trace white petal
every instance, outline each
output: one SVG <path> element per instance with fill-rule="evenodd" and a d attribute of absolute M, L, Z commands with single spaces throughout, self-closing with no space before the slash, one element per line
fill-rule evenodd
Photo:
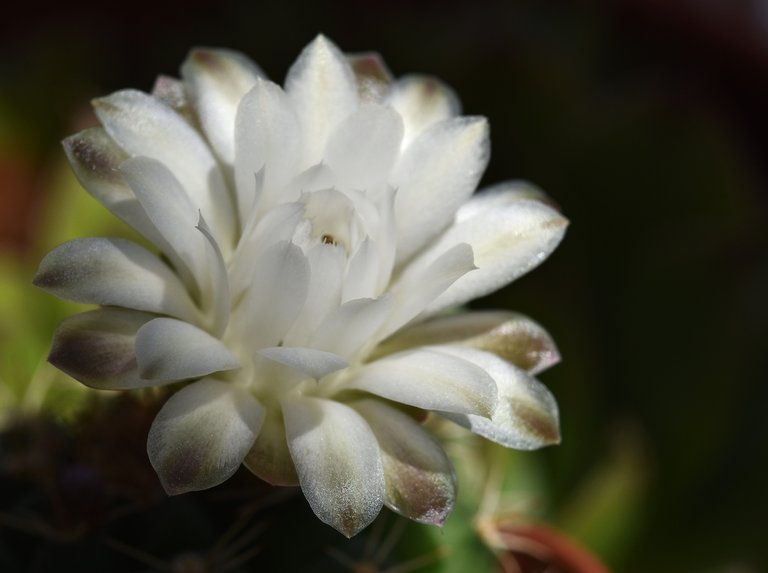
<path fill-rule="evenodd" d="M 441 121 L 457 116 L 461 111 L 461 104 L 455 92 L 448 86 L 435 77 L 416 75 L 410 75 L 399 78 L 390 88 L 386 101 L 402 116 L 405 126 L 405 133 L 402 144 L 406 148 L 414 137 L 430 126 Z"/>
<path fill-rule="evenodd" d="M 364 390 L 391 400 L 425 409 L 489 416 L 494 409 L 496 398 L 496 387 L 491 377 L 481 368 L 461 358 L 429 348 L 395 354 L 365 365 L 344 382 L 344 387 Z"/>
<path fill-rule="evenodd" d="M 48 292 L 66 300 L 78 302 L 123 307 L 169 315 L 192 321 L 197 319 L 198 313 L 184 287 L 172 270 L 155 255 L 133 242 L 123 239 L 89 238 L 70 241 L 49 252 L 41 262 L 33 283 Z"/>
<path fill-rule="evenodd" d="M 387 297 L 382 297 L 377 299 L 359 299 L 347 301 L 335 310 L 322 322 L 313 335 L 310 343 L 310 347 L 335 353 L 351 359 L 363 346 L 374 344 L 374 335 L 379 329 L 391 311 L 392 305 L 391 299 Z"/>
<path fill-rule="evenodd" d="M 429 252 L 438 252 L 457 243 L 469 243 L 473 248 L 477 270 L 462 277 L 452 284 L 428 309 L 427 313 L 434 313 L 450 306 L 461 304 L 494 291 L 511 282 L 543 262 L 559 243 L 563 236 L 568 223 L 557 211 L 538 201 L 518 200 L 502 206 L 482 212 L 449 229 Z"/>
<path fill-rule="evenodd" d="M 241 239 L 233 261 L 230 266 L 232 295 L 234 299 L 250 286 L 251 277 L 256 268 L 255 264 L 268 248 L 282 241 L 290 241 L 294 234 L 296 227 L 303 217 L 303 205 L 296 203 L 286 203 L 272 209 L 255 225 L 255 229 L 246 229 L 247 234 Z"/>
<path fill-rule="evenodd" d="M 372 185 L 385 181 L 398 155 L 403 134 L 403 122 L 396 112 L 387 107 L 369 104 L 359 108 L 340 123 L 330 136 L 324 155 L 325 160 L 332 170 L 339 174 L 341 186 L 364 190 Z"/>
<path fill-rule="evenodd" d="M 339 355 L 311 348 L 295 347 L 287 347 L 283 346 L 266 348 L 258 350 L 259 354 L 274 361 L 290 367 L 318 380 L 331 373 L 345 368 L 349 365 L 347 361 Z"/>
<path fill-rule="evenodd" d="M 495 409 L 490 419 L 469 414 L 441 413 L 447 418 L 490 440 L 515 449 L 530 450 L 560 442 L 560 436 L 557 405 L 555 399 L 546 387 L 523 370 L 488 352 L 458 347 L 442 349 L 445 351 L 469 361 L 485 370 L 495 380 L 498 390 L 498 398 Z"/>
<path fill-rule="evenodd" d="M 193 123 L 198 120 L 193 117 L 194 114 L 189 101 L 187 91 L 183 82 L 179 79 L 165 75 L 159 75 L 156 79 L 151 91 L 151 95 L 180 114 L 189 123 Z"/>
<path fill-rule="evenodd" d="M 136 337 L 136 358 L 140 374 L 144 379 L 177 380 L 200 377 L 216 372 L 237 369 L 240 365 L 237 359 L 220 340 L 191 324 L 170 318 L 155 318 L 140 328 Z"/>
<path fill-rule="evenodd" d="M 282 411 L 276 408 L 270 410 L 266 415 L 264 422 L 256 440 L 243 462 L 250 471 L 263 480 L 272 485 L 293 486 L 299 485 L 299 480 L 288 448 Z"/>
<path fill-rule="evenodd" d="M 127 154 L 110 138 L 102 128 L 92 128 L 66 138 L 63 143 L 66 155 L 79 181 L 88 192 L 110 211 L 132 227 L 153 243 L 163 250 L 165 243 L 140 204 L 135 195 L 118 170 L 119 165 L 128 158 Z"/>
<path fill-rule="evenodd" d="M 206 255 L 209 281 L 204 292 L 208 295 L 207 300 L 202 301 L 202 307 L 208 311 L 211 331 L 218 336 L 223 334 L 230 318 L 231 298 L 227 267 L 218 244 L 212 234 L 210 229 L 201 214 L 196 229 L 203 234 L 206 240 Z"/>
<path fill-rule="evenodd" d="M 421 258 L 407 268 L 400 280 L 390 290 L 394 300 L 394 309 L 379 336 L 382 338 L 394 332 L 419 314 L 457 280 L 475 269 L 472 248 L 465 244 L 460 244 L 447 251 L 436 259 L 428 262 L 426 258 Z"/>
<path fill-rule="evenodd" d="M 361 102 L 380 102 L 387 88 L 393 80 L 393 77 L 382 58 L 378 53 L 372 52 L 365 52 L 354 54 L 346 54 L 347 60 L 352 68 L 356 78 L 358 88 L 358 92 Z"/>
<path fill-rule="evenodd" d="M 377 400 L 361 400 L 350 404 L 363 416 L 375 435 L 381 449 L 386 485 L 386 505 L 396 512 L 418 522 L 439 525 L 443 524 L 453 509 L 456 497 L 456 476 L 452 465 L 441 445 L 410 416 Z"/>
<path fill-rule="evenodd" d="M 359 414 L 347 406 L 333 401 L 302 397 L 297 397 L 283 401 L 287 440 L 303 492 L 315 514 L 323 521 L 350 538 L 370 524 L 378 514 L 383 504 L 384 492 L 384 476 L 378 443 L 367 424 Z"/>
<path fill-rule="evenodd" d="M 234 245 L 234 212 L 232 202 L 218 166 L 211 152 L 196 130 L 172 109 L 153 97 L 135 90 L 124 90 L 94 101 L 96 114 L 112 138 L 131 155 L 150 157 L 163 163 L 180 183 L 197 208 L 201 210 L 210 224 L 219 243 L 227 250 Z M 162 192 L 163 188 L 155 190 L 156 194 Z"/>
<path fill-rule="evenodd" d="M 319 243 L 309 248 L 306 254 L 310 267 L 310 277 L 306 302 L 288 336 L 285 343 L 290 346 L 308 346 L 307 342 L 313 333 L 327 316 L 341 304 L 341 290 L 343 282 L 346 257 L 343 247 L 329 244 Z"/>
<path fill-rule="evenodd" d="M 106 390 L 120 390 L 140 388 L 155 385 L 160 382 L 143 380 L 139 375 L 134 348 L 136 333 L 145 323 L 155 318 L 156 315 L 130 310 L 115 308 L 104 308 L 71 316 L 65 319 L 56 330 L 50 354 L 48 360 L 59 369 L 88 386 Z"/>
<path fill-rule="evenodd" d="M 487 121 L 483 118 L 459 117 L 434 124 L 418 136 L 405 151 L 392 175 L 391 184 L 398 189 L 396 204 L 396 217 L 398 228 L 398 261 L 406 260 L 447 226 L 453 219 L 457 209 L 472 195 L 488 162 L 490 151 Z"/>
<path fill-rule="evenodd" d="M 237 107 L 244 95 L 251 89 L 258 78 L 265 74 L 248 58 L 239 52 L 223 49 L 210 49 L 198 48 L 191 51 L 181 68 L 181 74 L 185 81 L 191 99 L 194 103 L 203 129 L 217 154 L 224 162 L 232 165 L 235 159 L 234 136 Z"/>
<path fill-rule="evenodd" d="M 284 340 L 286 333 L 299 315 L 306 299 L 310 277 L 310 269 L 306 259 L 299 247 L 287 241 L 283 241 L 270 246 L 259 259 L 248 291 L 245 310 L 248 342 L 253 349 L 275 346 Z"/>
<path fill-rule="evenodd" d="M 254 203 L 254 175 L 264 168 L 263 191 L 258 199 L 261 210 L 272 206 L 278 198 L 277 194 L 293 175 L 298 172 L 301 149 L 301 137 L 299 121 L 287 96 L 279 86 L 266 80 L 259 80 L 242 100 L 238 108 L 235 126 L 235 175 L 241 221 L 245 221 Z"/>
<path fill-rule="evenodd" d="M 491 352 L 526 370 L 531 374 L 535 374 L 559 362 L 560 356 L 554 341 L 542 326 L 522 314 L 503 311 L 484 311 L 464 313 L 440 317 L 416 324 L 400 331 L 377 347 L 374 356 L 380 356 L 419 346 L 445 344 L 457 344 Z"/>
<path fill-rule="evenodd" d="M 457 210 L 455 224 L 460 223 L 477 215 L 497 208 L 504 207 L 516 201 L 523 200 L 539 201 L 557 209 L 557 205 L 540 189 L 527 181 L 506 181 L 483 189 L 476 193 Z"/>
<path fill-rule="evenodd" d="M 150 460 L 168 494 L 172 495 L 209 488 L 221 483 L 233 475 L 252 446 L 264 419 L 264 408 L 250 393 L 230 383 L 209 379 L 204 379 L 187 386 L 173 395 L 161 409 L 150 428 L 147 447 Z"/>
<path fill-rule="evenodd" d="M 206 239 L 196 228 L 201 213 L 193 204 L 176 178 L 161 162 L 145 157 L 136 157 L 126 161 L 121 165 L 120 169 L 153 223 L 173 251 L 168 255 L 180 261 L 184 268 L 194 276 L 196 288 L 203 294 L 209 282 Z"/>
<path fill-rule="evenodd" d="M 358 95 L 355 77 L 351 67 L 337 47 L 321 34 L 305 48 L 289 71 L 285 82 L 286 90 L 293 103 L 301 122 L 305 145 L 303 156 L 303 168 L 320 162 L 328 138 L 333 130 L 342 120 L 356 109 L 358 102 Z"/>
<path fill-rule="evenodd" d="M 380 280 L 380 258 L 377 245 L 367 236 L 350 258 L 346 275 L 343 286 L 342 297 L 342 302 L 362 298 L 372 298 L 378 296 Z"/>

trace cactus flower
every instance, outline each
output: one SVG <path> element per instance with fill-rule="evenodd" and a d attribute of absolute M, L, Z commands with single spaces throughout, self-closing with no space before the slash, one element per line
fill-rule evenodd
<path fill-rule="evenodd" d="M 371 523 L 384 505 L 418 522 L 442 524 L 455 505 L 455 472 L 440 444 L 420 423 L 426 413 L 441 416 L 504 446 L 529 450 L 559 441 L 557 404 L 548 390 L 532 376 L 560 358 L 550 336 L 532 320 L 513 312 L 445 312 L 502 287 L 542 262 L 562 239 L 567 222 L 533 186 L 510 181 L 473 194 L 489 159 L 489 131 L 485 118 L 462 116 L 454 91 L 433 77 L 408 76 L 395 80 L 375 54 L 346 55 L 322 35 L 307 46 L 290 69 L 283 87 L 270 81 L 252 61 L 238 52 L 220 49 L 194 49 L 181 67 L 180 79 L 160 76 L 151 94 L 127 89 L 93 101 L 101 125 L 65 139 L 65 152 L 82 186 L 109 210 L 141 234 L 152 247 L 113 237 L 76 239 L 53 250 L 42 260 L 34 284 L 61 298 L 100 306 L 65 319 L 55 334 L 49 361 L 86 385 L 100 389 L 125 390 L 174 384 L 177 389 L 158 413 L 148 435 L 148 456 L 169 495 L 209 488 L 227 480 L 241 465 L 273 485 L 299 485 L 316 516 L 349 537 Z"/>

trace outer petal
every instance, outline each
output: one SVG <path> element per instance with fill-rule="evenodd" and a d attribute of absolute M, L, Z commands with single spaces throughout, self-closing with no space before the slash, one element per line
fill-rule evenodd
<path fill-rule="evenodd" d="M 127 154 L 110 138 L 102 128 L 92 128 L 66 138 L 62 143 L 68 159 L 79 181 L 88 192 L 114 214 L 135 229 L 164 251 L 165 243 L 137 199 L 135 195 L 118 170 L 119 165 L 128 158 Z"/>
<path fill-rule="evenodd" d="M 391 87 L 386 100 L 402 116 L 405 126 L 405 133 L 402 144 L 404 148 L 420 133 L 431 125 L 458 115 L 461 111 L 461 104 L 455 92 L 448 86 L 435 77 L 418 75 L 400 77 Z"/>
<path fill-rule="evenodd" d="M 456 224 L 461 223 L 481 213 L 506 206 L 516 201 L 523 200 L 538 201 L 558 210 L 557 204 L 538 187 L 526 181 L 513 180 L 500 183 L 483 189 L 475 194 L 459 208 L 456 214 Z"/>
<path fill-rule="evenodd" d="M 371 523 L 382 507 L 385 487 L 383 469 L 377 441 L 364 419 L 351 408 L 336 402 L 312 398 L 298 397 L 284 400 L 283 407 L 289 448 L 296 467 L 303 492 L 316 515 L 323 521 L 350 538 Z"/>
<path fill-rule="evenodd" d="M 266 80 L 259 80 L 241 101 L 237 111 L 234 134 L 235 146 L 235 176 L 241 220 L 245 222 L 253 205 L 256 192 L 254 175 L 264 168 L 263 196 L 257 199 L 263 208 L 271 207 L 278 199 L 278 194 L 291 177 L 298 172 L 301 150 L 301 135 L 298 118 L 287 96 L 279 86 Z"/>
<path fill-rule="evenodd" d="M 371 52 L 354 54 L 347 54 L 347 59 L 354 72 L 357 81 L 359 98 L 363 102 L 380 102 L 386 89 L 393 80 L 393 77 L 379 53 Z"/>
<path fill-rule="evenodd" d="M 181 74 L 186 83 L 190 96 L 198 112 L 200 123 L 217 154 L 225 163 L 232 165 L 235 159 L 234 135 L 237 107 L 241 99 L 251 88 L 259 77 L 264 77 L 263 72 L 248 58 L 239 52 L 223 49 L 198 48 L 191 51 L 181 68 Z"/>
<path fill-rule="evenodd" d="M 210 223 L 217 239 L 226 251 L 233 245 L 235 225 L 233 205 L 219 168 L 210 150 L 197 131 L 172 109 L 151 96 L 135 90 L 124 90 L 94 101 L 96 113 L 110 136 L 131 155 L 151 157 L 166 165 Z"/>
<path fill-rule="evenodd" d="M 159 258 L 142 247 L 130 241 L 121 239 L 91 238 L 74 240 L 60 246 L 45 256 L 33 281 L 35 285 L 63 299 L 78 302 L 117 306 L 169 315 L 191 321 L 196 320 L 198 314 L 184 287 L 173 272 Z"/>
<path fill-rule="evenodd" d="M 417 522 L 442 525 L 453 509 L 456 497 L 456 478 L 453 466 L 439 443 L 413 419 L 400 411 L 375 400 L 363 400 L 351 404 L 362 415 L 374 433 L 381 449 L 386 485 L 386 505 L 395 511 Z"/>
<path fill-rule="evenodd" d="M 507 447 L 525 450 L 535 449 L 560 442 L 560 437 L 557 405 L 553 396 L 545 386 L 524 371 L 488 352 L 458 347 L 445 348 L 445 351 L 469 361 L 484 369 L 495 380 L 498 390 L 498 400 L 490 420 L 479 416 L 448 413 L 441 413 L 447 418 L 469 429 L 475 433 Z"/>
<path fill-rule="evenodd" d="M 343 387 L 367 391 L 391 400 L 429 410 L 437 410 L 484 416 L 490 416 L 496 404 L 496 386 L 493 380 L 483 369 L 464 359 L 432 348 L 399 353 L 362 366 L 345 381 Z"/>
<path fill-rule="evenodd" d="M 299 485 L 299 480 L 288 447 L 283 416 L 280 408 L 271 408 L 266 416 L 264 423 L 254 444 L 244 460 L 246 467 L 257 476 L 272 485 L 295 486 Z"/>
<path fill-rule="evenodd" d="M 453 244 L 465 242 L 472 246 L 478 270 L 457 280 L 427 309 L 427 313 L 434 313 L 445 308 L 463 303 L 501 288 L 540 264 L 555 248 L 562 238 L 568 223 L 557 211 L 537 201 L 517 200 L 505 206 L 485 211 L 449 229 L 424 256 L 429 257 L 431 252 L 440 252 Z"/>
<path fill-rule="evenodd" d="M 347 361 L 339 355 L 311 348 L 281 346 L 261 349 L 257 352 L 263 356 L 281 364 L 288 366 L 318 380 L 329 374 L 345 368 L 349 365 Z"/>
<path fill-rule="evenodd" d="M 306 47 L 289 71 L 285 82 L 286 90 L 293 103 L 302 125 L 305 145 L 303 156 L 303 168 L 320 162 L 326 142 L 333 129 L 358 106 L 358 92 L 354 74 L 349 64 L 337 47 L 321 34 Z"/>
<path fill-rule="evenodd" d="M 540 325 L 522 314 L 502 311 L 483 311 L 438 317 L 428 321 L 419 323 L 400 331 L 377 347 L 375 356 L 382 356 L 409 348 L 428 345 L 447 344 L 451 343 L 491 352 L 527 371 L 531 374 L 535 374 L 559 362 L 560 356 L 554 341 Z"/>
<path fill-rule="evenodd" d="M 170 318 L 157 318 L 147 323 L 138 331 L 136 339 L 136 358 L 141 376 L 146 379 L 177 380 L 201 377 L 214 372 L 237 369 L 240 365 L 237 359 L 220 340 L 191 324 Z"/>
<path fill-rule="evenodd" d="M 150 460 L 168 494 L 172 495 L 209 488 L 221 483 L 233 475 L 252 446 L 264 420 L 264 408 L 250 393 L 229 383 L 208 379 L 204 379 L 187 386 L 172 396 L 161 409 L 150 428 L 147 447 Z"/>
<path fill-rule="evenodd" d="M 108 390 L 121 390 L 139 388 L 155 385 L 160 382 L 144 380 L 139 376 L 134 348 L 134 343 L 137 331 L 147 322 L 153 319 L 156 315 L 135 311 L 116 308 L 104 308 L 68 317 L 62 322 L 55 333 L 52 347 L 48 360 L 56 367 L 86 385 L 94 388 Z"/>
<path fill-rule="evenodd" d="M 396 217 L 398 228 L 398 261 L 406 260 L 446 227 L 453 219 L 457 209 L 472 195 L 488 162 L 490 151 L 488 127 L 485 118 L 459 117 L 434 124 L 415 139 L 407 149 L 393 172 L 391 184 L 399 189 L 396 201 Z"/>
<path fill-rule="evenodd" d="M 339 175 L 343 186 L 362 190 L 386 180 L 399 154 L 400 144 L 403 134 L 403 122 L 395 111 L 387 107 L 369 104 L 361 107 L 351 114 L 338 125 L 330 137 L 324 153 L 324 159 L 333 171 Z"/>

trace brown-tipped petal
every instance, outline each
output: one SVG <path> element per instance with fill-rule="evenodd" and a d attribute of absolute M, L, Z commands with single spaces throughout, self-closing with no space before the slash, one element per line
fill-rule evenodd
<path fill-rule="evenodd" d="M 409 348 L 426 345 L 457 344 L 491 352 L 529 372 L 535 374 L 557 363 L 560 358 L 556 345 L 547 332 L 536 322 L 521 314 L 503 311 L 483 311 L 439 317 L 417 324 L 403 330 L 381 344 L 375 352 L 375 356 L 382 356 Z"/>
<path fill-rule="evenodd" d="M 154 385 L 159 382 L 143 380 L 139 374 L 134 350 L 136 333 L 144 324 L 153 319 L 155 315 L 141 312 L 116 308 L 105 308 L 71 316 L 64 320 L 55 333 L 49 360 L 56 367 L 86 385 L 97 389 L 118 390 L 140 388 Z"/>
<path fill-rule="evenodd" d="M 442 525 L 454 507 L 457 483 L 453 466 L 439 443 L 413 419 L 402 412 L 376 400 L 361 400 L 351 404 L 367 421 L 378 441 L 381 449 L 385 476 L 386 490 L 385 504 L 393 510 L 410 519 L 423 523 Z"/>
<path fill-rule="evenodd" d="M 373 52 L 367 52 L 356 54 L 347 54 L 347 59 L 353 69 L 357 81 L 359 97 L 364 102 L 379 102 L 386 90 L 393 80 L 393 77 L 380 54 Z"/>
<path fill-rule="evenodd" d="M 469 429 L 475 433 L 507 447 L 524 450 L 530 450 L 553 444 L 559 443 L 560 437 L 558 408 L 555 399 L 546 387 L 523 370 L 488 352 L 455 346 L 456 347 L 442 347 L 444 351 L 466 360 L 481 368 L 495 380 L 498 391 L 498 400 L 490 419 L 478 416 L 447 413 L 442 413 L 443 416 Z"/>

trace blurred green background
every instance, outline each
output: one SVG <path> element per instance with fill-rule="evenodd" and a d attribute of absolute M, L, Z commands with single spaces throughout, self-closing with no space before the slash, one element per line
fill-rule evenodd
<path fill-rule="evenodd" d="M 378 50 L 396 76 L 415 71 L 434 74 L 455 87 L 467 113 L 488 116 L 492 132 L 492 158 L 483 183 L 527 178 L 547 191 L 573 223 L 562 245 L 541 268 L 475 306 L 509 308 L 528 314 L 546 326 L 559 344 L 564 362 L 540 377 L 559 398 L 564 444 L 530 455 L 540 473 L 523 477 L 547 492 L 547 520 L 583 543 L 619 572 L 697 571 L 730 573 L 768 571 L 768 494 L 768 429 L 764 412 L 768 399 L 768 58 L 768 8 L 761 0 L 730 0 L 458 1 L 220 2 L 137 0 L 107 9 L 102 2 L 16 6 L 18 14 L 0 22 L 0 194 L 0 401 L 33 403 L 43 398 L 27 391 L 27 381 L 78 397 L 80 393 L 39 363 L 54 324 L 73 309 L 32 290 L 29 280 L 41 255 L 54 244 L 74 237 L 120 232 L 70 177 L 58 141 L 93 122 L 88 101 L 125 86 L 148 90 L 159 73 L 175 75 L 190 46 L 225 46 L 244 51 L 279 83 L 301 48 L 321 31 L 347 52 Z"/>

